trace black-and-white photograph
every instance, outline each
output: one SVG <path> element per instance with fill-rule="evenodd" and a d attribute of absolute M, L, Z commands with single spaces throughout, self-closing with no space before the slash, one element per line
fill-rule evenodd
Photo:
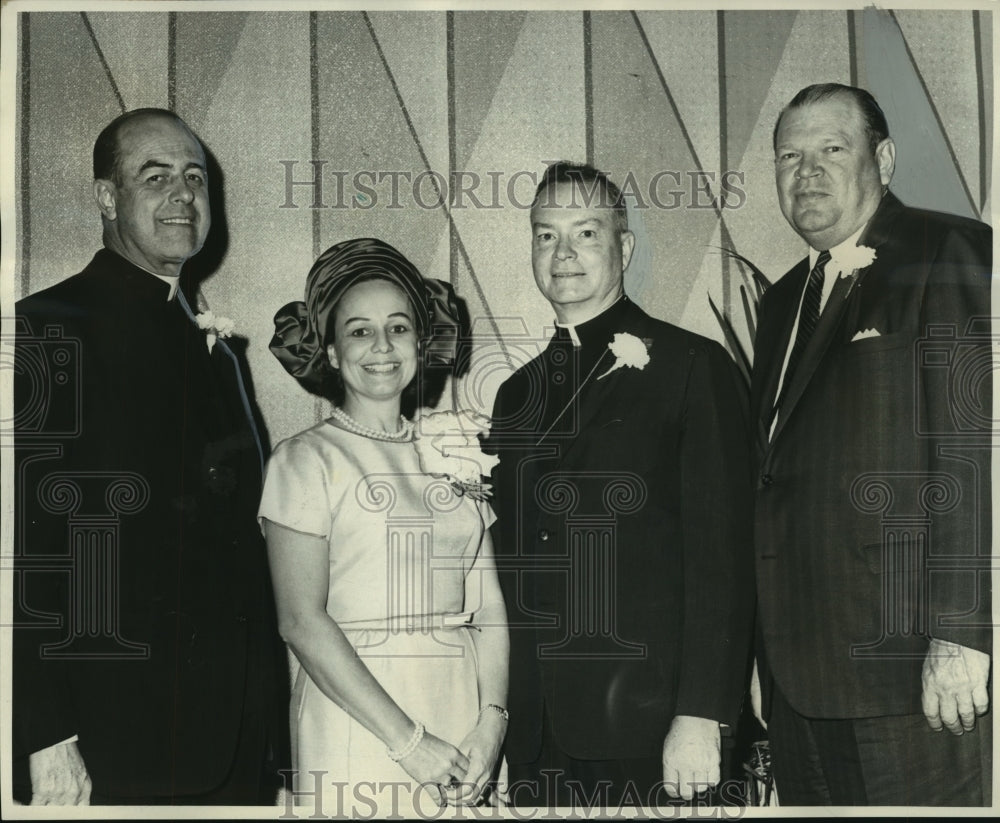
<path fill-rule="evenodd" d="M 0 11 L 0 469 L 0 808 L 3 818 L 538 819 L 940 814 L 986 816 L 994 809 L 992 655 L 997 336 L 993 328 L 994 3 L 741 3 L 401 2 L 317 0 L 7 0 Z"/>

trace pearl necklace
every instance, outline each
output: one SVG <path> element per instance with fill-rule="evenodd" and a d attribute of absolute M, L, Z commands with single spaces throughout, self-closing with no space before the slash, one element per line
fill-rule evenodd
<path fill-rule="evenodd" d="M 400 429 L 393 433 L 372 429 L 360 423 L 339 407 L 334 406 L 332 410 L 334 418 L 346 429 L 352 432 L 371 439 L 391 442 L 408 440 L 413 430 L 413 424 L 401 415 L 400 420 Z"/>

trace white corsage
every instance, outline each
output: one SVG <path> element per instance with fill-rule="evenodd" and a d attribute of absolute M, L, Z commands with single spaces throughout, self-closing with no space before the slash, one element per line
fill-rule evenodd
<path fill-rule="evenodd" d="M 421 417 L 415 422 L 414 441 L 421 469 L 424 473 L 437 477 L 446 477 L 458 494 L 468 496 L 475 500 L 484 500 L 491 495 L 491 485 L 482 481 L 484 477 L 489 477 L 500 458 L 482 453 L 479 435 L 489 433 L 491 422 L 490 417 L 466 410 L 457 412 L 451 411 L 436 412 Z"/>
<path fill-rule="evenodd" d="M 196 314 L 195 319 L 199 328 L 206 332 L 207 349 L 211 352 L 217 339 L 227 339 L 233 335 L 235 328 L 234 321 L 228 318 L 216 315 L 209 310 Z"/>
<path fill-rule="evenodd" d="M 608 347 L 616 358 L 614 365 L 596 379 L 601 379 L 617 369 L 627 366 L 641 371 L 650 361 L 648 350 L 651 345 L 651 341 L 639 338 L 629 333 L 616 333 Z"/>
<path fill-rule="evenodd" d="M 840 277 L 849 277 L 859 270 L 870 266 L 876 258 L 876 252 L 873 248 L 862 245 L 839 250 L 832 256 L 830 264 L 834 273 Z"/>

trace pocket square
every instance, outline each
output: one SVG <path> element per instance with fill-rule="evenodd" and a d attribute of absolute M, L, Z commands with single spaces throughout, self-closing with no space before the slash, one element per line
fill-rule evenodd
<path fill-rule="evenodd" d="M 881 334 L 876 328 L 868 328 L 857 332 L 852 338 L 851 342 L 882 336 Z"/>

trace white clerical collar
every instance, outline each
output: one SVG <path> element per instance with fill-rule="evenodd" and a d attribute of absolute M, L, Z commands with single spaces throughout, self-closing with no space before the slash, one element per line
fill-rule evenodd
<path fill-rule="evenodd" d="M 138 268 L 147 273 L 159 279 L 169 286 L 169 290 L 167 298 L 167 302 L 171 302 L 176 296 L 179 284 L 179 275 L 172 276 L 162 275 L 145 268 L 129 260 Z"/>
<path fill-rule="evenodd" d="M 867 226 L 867 222 L 856 231 L 856 232 L 836 246 L 829 249 L 831 258 L 838 258 L 838 252 L 842 252 L 847 249 L 855 247 L 861 235 Z M 810 246 L 809 251 L 809 267 L 810 271 L 814 268 L 820 252 Z"/>
<path fill-rule="evenodd" d="M 563 324 L 556 321 L 555 324 L 556 327 L 566 329 L 570 337 L 572 343 L 575 348 L 580 348 L 582 344 L 576 330 L 576 324 Z"/>
<path fill-rule="evenodd" d="M 169 276 L 161 275 L 150 272 L 152 274 L 169 286 L 169 291 L 167 299 L 167 303 L 171 301 L 175 298 L 179 284 L 179 276 Z"/>
<path fill-rule="evenodd" d="M 555 327 L 565 329 L 568 333 L 572 343 L 575 348 L 580 348 L 582 343 L 577 331 L 577 327 L 585 324 L 606 313 L 625 299 L 625 294 L 618 297 L 614 303 L 600 310 L 594 314 L 584 319 L 571 324 L 561 323 L 556 320 Z"/>

